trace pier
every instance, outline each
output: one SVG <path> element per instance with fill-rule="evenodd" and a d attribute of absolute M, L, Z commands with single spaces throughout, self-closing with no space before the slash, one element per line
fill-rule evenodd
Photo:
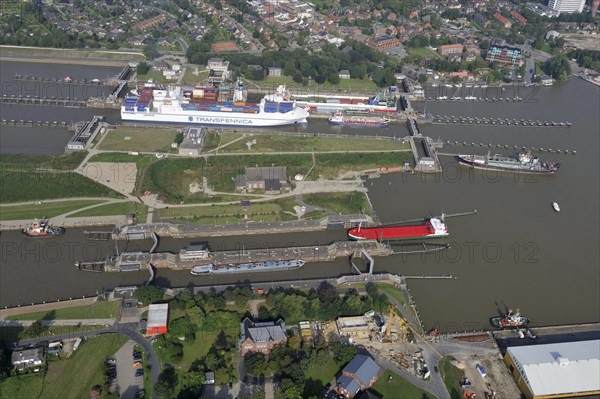
<path fill-rule="evenodd" d="M 35 97 L 25 96 L 27 97 L 11 95 L 11 96 L 3 95 L 0 99 L 0 103 L 7 104 L 35 105 L 58 106 L 76 108 L 83 108 L 87 107 L 87 101 L 83 99 L 73 98 L 45 98 Z"/>
<path fill-rule="evenodd" d="M 67 144 L 64 151 L 82 150 L 86 149 L 93 140 L 96 135 L 103 129 L 102 121 L 104 120 L 104 116 L 94 116 L 92 120 L 88 122 L 84 122 L 76 131 Z"/>
<path fill-rule="evenodd" d="M 87 230 L 82 233 L 84 233 L 84 237 L 89 240 L 101 240 L 105 241 L 111 239 L 113 232 L 111 231 L 91 231 Z"/>
<path fill-rule="evenodd" d="M 70 126 L 64 121 L 59 122 L 57 121 L 47 121 L 17 120 L 13 120 L 1 119 L 0 124 L 3 126 L 26 127 L 41 127 L 62 128 L 66 128 Z"/>
<path fill-rule="evenodd" d="M 493 126 L 500 126 L 507 127 L 505 126 L 520 127 L 571 127 L 573 123 L 566 121 L 546 121 L 503 118 L 487 118 L 455 116 L 435 115 L 433 118 L 432 123 L 437 124 L 473 124 Z"/>
<path fill-rule="evenodd" d="M 453 141 L 447 140 L 445 144 L 451 145 L 460 146 L 485 147 L 502 149 L 500 148 L 525 151 L 542 152 L 561 154 L 561 153 L 568 154 L 576 155 L 577 151 L 568 149 L 555 149 L 547 148 L 547 149 L 535 147 L 530 147 L 515 145 L 507 145 L 487 143 L 465 142 Z M 458 156 L 458 153 L 438 153 L 438 155 L 443 156 Z"/>

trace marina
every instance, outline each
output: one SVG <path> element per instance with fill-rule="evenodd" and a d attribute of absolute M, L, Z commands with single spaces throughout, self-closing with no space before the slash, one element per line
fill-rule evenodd
<path fill-rule="evenodd" d="M 501 126 L 506 127 L 510 126 L 517 127 L 571 127 L 573 123 L 566 121 L 561 122 L 533 120 L 500 118 L 484 118 L 474 117 L 435 115 L 433 118 L 432 123 L 437 124 L 450 124 L 454 123 L 459 124 L 472 124 L 492 126 Z"/>

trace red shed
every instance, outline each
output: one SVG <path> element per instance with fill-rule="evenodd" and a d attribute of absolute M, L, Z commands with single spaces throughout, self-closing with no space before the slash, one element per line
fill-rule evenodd
<path fill-rule="evenodd" d="M 167 332 L 168 316 L 168 304 L 150 304 L 148 311 L 148 318 L 146 332 L 148 335 L 163 334 Z"/>

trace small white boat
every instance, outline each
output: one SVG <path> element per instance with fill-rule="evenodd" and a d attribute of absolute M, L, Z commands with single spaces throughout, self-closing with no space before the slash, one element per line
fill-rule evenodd
<path fill-rule="evenodd" d="M 557 202 L 553 202 L 552 205 L 553 209 L 557 212 L 560 212 L 560 208 Z"/>

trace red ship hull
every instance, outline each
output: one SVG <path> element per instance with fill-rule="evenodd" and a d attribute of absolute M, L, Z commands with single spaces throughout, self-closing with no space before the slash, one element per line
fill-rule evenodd
<path fill-rule="evenodd" d="M 350 238 L 358 240 L 374 240 L 387 241 L 404 240 L 430 238 L 435 238 L 448 236 L 447 231 L 443 232 L 436 232 L 431 225 L 430 222 L 427 222 L 422 225 L 386 227 L 366 228 L 357 228 L 351 229 L 348 233 Z"/>

